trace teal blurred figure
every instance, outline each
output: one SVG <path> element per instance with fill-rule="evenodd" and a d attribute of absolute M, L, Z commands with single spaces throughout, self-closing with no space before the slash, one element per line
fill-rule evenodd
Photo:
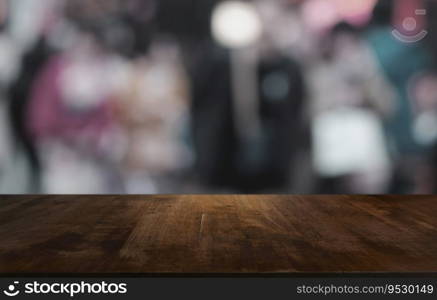
<path fill-rule="evenodd" d="M 396 21 L 400 14 L 394 15 L 402 10 L 403 1 L 379 1 L 374 12 L 373 21 L 366 34 L 366 38 L 376 57 L 386 78 L 392 86 L 396 95 L 392 112 L 383 120 L 392 155 L 396 168 L 391 191 L 393 193 L 412 192 L 411 168 L 414 164 L 416 158 L 426 153 L 426 147 L 417 142 L 413 132 L 415 115 L 414 108 L 414 100 L 411 95 L 410 88 L 416 76 L 429 70 L 433 63 L 432 55 L 425 45 L 424 40 L 409 42 L 402 41 L 394 35 L 394 30 L 397 30 Z"/>

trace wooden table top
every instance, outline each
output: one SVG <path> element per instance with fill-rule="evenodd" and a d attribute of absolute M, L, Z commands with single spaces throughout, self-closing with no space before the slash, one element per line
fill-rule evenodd
<path fill-rule="evenodd" d="M 437 272 L 437 197 L 427 196 L 408 197 L 380 196 L 186 196 L 0 196 L 0 273 L 62 273 L 67 272 L 90 273 L 171 273 L 187 272 L 191 273 L 300 272 Z"/>

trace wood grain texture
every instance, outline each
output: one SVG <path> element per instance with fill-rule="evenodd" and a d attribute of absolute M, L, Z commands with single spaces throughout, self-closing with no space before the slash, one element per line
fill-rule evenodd
<path fill-rule="evenodd" d="M 0 273 L 61 273 L 65 272 L 98 273 L 120 272 L 124 273 L 185 272 L 191 273 L 290 272 L 437 272 L 437 197 L 427 196 L 407 197 L 391 196 L 186 196 L 0 196 Z"/>

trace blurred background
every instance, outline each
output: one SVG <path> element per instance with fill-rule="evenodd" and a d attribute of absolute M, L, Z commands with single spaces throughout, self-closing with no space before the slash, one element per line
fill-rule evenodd
<path fill-rule="evenodd" d="M 319 193 L 328 194 L 437 193 L 437 4 L 430 0 L 255 0 L 249 1 L 179 0 L 0 0 L 0 193 L 92 194 L 219 193 Z"/>

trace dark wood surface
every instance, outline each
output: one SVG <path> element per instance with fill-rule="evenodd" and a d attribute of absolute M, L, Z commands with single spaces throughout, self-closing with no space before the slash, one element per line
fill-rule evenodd
<path fill-rule="evenodd" d="M 128 273 L 179 272 L 202 273 L 231 272 L 426 272 L 437 272 L 437 197 L 425 196 L 412 197 L 378 196 L 21 196 L 0 196 L 0 273 L 60 273 L 65 272 L 96 273 L 117 272 Z"/>

